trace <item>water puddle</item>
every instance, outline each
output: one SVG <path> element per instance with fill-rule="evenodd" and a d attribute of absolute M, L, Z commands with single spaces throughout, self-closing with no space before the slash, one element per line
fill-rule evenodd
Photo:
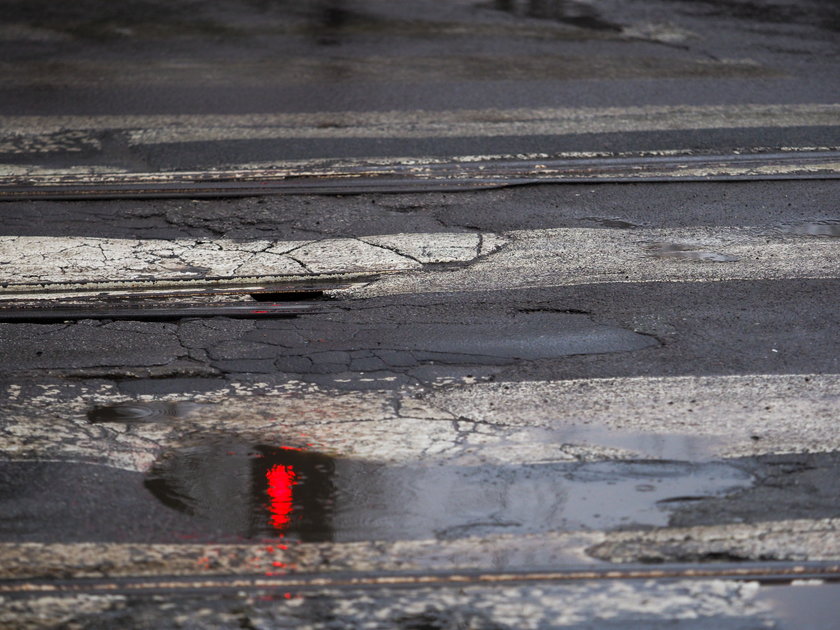
<path fill-rule="evenodd" d="M 91 423 L 122 423 L 126 424 L 163 422 L 174 419 L 183 418 L 194 412 L 200 405 L 189 402 L 130 402 L 113 405 L 97 407 L 88 412 L 87 417 Z"/>
<path fill-rule="evenodd" d="M 645 247 L 649 256 L 661 259 L 665 259 L 688 260 L 706 262 L 736 262 L 740 259 L 735 256 L 717 252 L 705 250 L 699 245 L 672 243 L 652 243 Z"/>
<path fill-rule="evenodd" d="M 496 9 L 517 15 L 521 15 L 534 18 L 553 20 L 579 27 L 593 30 L 619 32 L 623 30 L 621 26 L 603 19 L 595 7 L 591 4 L 577 0 L 495 0 L 494 5 Z"/>
<path fill-rule="evenodd" d="M 591 447 L 611 447 L 629 451 L 638 455 L 660 460 L 699 462 L 709 459 L 720 442 L 719 438 L 701 435 L 693 435 L 634 432 L 608 429 L 599 425 L 568 426 L 562 430 L 562 442 L 567 443 L 585 445 Z M 548 437 L 542 439 L 547 442 Z"/>
<path fill-rule="evenodd" d="M 342 541 L 446 538 L 493 533 L 529 533 L 556 530 L 601 529 L 633 524 L 666 525 L 669 512 L 664 502 L 676 498 L 714 496 L 733 488 L 749 485 L 749 475 L 722 463 L 692 464 L 677 462 L 604 462 L 581 464 L 543 464 L 520 466 L 388 466 L 355 460 L 335 459 L 316 453 L 260 446 L 229 451 L 222 447 L 197 449 L 176 455 L 156 466 L 145 485 L 166 505 L 212 521 L 216 527 L 232 532 L 265 535 L 282 535 L 303 540 Z"/>
<path fill-rule="evenodd" d="M 335 510 L 337 461 L 329 456 L 292 447 L 251 446 L 236 443 L 199 446 L 168 454 L 155 464 L 144 481 L 145 488 L 164 505 L 210 525 L 213 530 L 241 538 L 267 538 L 289 534 L 302 541 L 328 541 L 333 539 L 332 514 Z M 367 469 L 368 465 L 358 462 L 346 462 L 342 467 Z"/>
<path fill-rule="evenodd" d="M 657 344 L 656 340 L 619 327 L 597 324 L 584 314 L 545 312 L 518 312 L 515 317 L 495 317 L 492 322 L 475 318 L 474 306 L 470 306 L 473 312 L 458 312 L 462 320 L 436 323 L 415 323 L 410 326 L 400 327 L 393 332 L 384 331 L 379 337 L 383 348 L 408 349 L 419 361 L 434 361 L 449 364 L 466 363 L 505 364 L 513 361 L 551 359 L 577 354 L 590 354 L 639 350 Z"/>
<path fill-rule="evenodd" d="M 793 234 L 827 238 L 840 238 L 840 220 L 822 220 L 816 221 L 805 222 L 793 225 L 787 225 L 783 227 L 783 230 Z"/>
<path fill-rule="evenodd" d="M 838 627 L 838 600 L 840 596 L 840 583 L 829 583 L 818 580 L 812 581 L 797 581 L 787 585 L 763 585 L 757 596 L 757 601 L 770 607 L 778 624 L 773 626 L 779 630 L 824 630 Z"/>
<path fill-rule="evenodd" d="M 740 469 L 722 462 L 692 463 L 676 461 L 624 461 L 461 466 L 441 464 L 395 466 L 366 461 L 339 458 L 295 448 L 215 441 L 164 454 L 146 475 L 99 466 L 56 462 L 0 462 L 0 513 L 0 538 L 9 540 L 53 541 L 64 540 L 223 541 L 282 538 L 305 541 L 351 541 L 450 538 L 501 533 L 532 533 L 666 525 L 672 511 L 686 502 L 720 495 L 751 485 L 752 478 Z"/>

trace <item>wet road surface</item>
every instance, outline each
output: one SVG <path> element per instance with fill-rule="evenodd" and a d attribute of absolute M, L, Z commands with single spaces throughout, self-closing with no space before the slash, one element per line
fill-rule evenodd
<path fill-rule="evenodd" d="M 834 628 L 840 559 L 837 414 L 840 407 L 838 136 L 837 8 L 833 2 L 623 1 L 284 1 L 53 3 L 0 0 L 0 126 L 0 626 L 14 628 L 536 628 Z"/>
<path fill-rule="evenodd" d="M 0 544 L 4 615 L 28 627 L 83 626 L 176 627 L 184 614 L 198 627 L 354 627 L 522 627 L 547 628 L 631 627 L 822 627 L 833 596 L 838 524 L 836 411 L 838 398 L 837 297 L 836 182 L 782 182 L 549 186 L 465 193 L 263 197 L 255 199 L 4 203 L 2 250 L 19 273 L 5 275 L 4 308 L 107 303 L 112 310 L 171 302 L 172 317 L 0 322 L 4 408 Z M 289 296 L 319 309 L 286 316 L 178 317 L 177 304 L 198 301 L 222 310 L 230 302 L 260 310 L 251 286 L 281 268 L 288 287 L 342 271 L 373 272 L 337 288 Z M 463 585 L 386 587 L 383 582 L 416 574 L 450 581 L 461 570 Z M 637 581 L 565 572 L 643 567 Z M 167 282 L 189 283 L 188 296 L 165 298 Z M 207 588 L 214 602 L 172 593 Z M 220 281 L 232 292 L 204 295 Z M 59 267 L 38 262 L 58 257 Z"/>
<path fill-rule="evenodd" d="M 14 188 L 43 187 L 45 174 L 87 189 L 109 181 L 142 182 L 163 170 L 176 178 L 207 169 L 272 178 L 289 186 L 302 175 L 320 172 L 319 179 L 339 179 L 345 187 L 362 185 L 342 175 L 374 172 L 383 165 L 406 170 L 431 161 L 475 157 L 491 172 L 500 160 L 539 164 L 550 158 L 611 157 L 649 153 L 680 156 L 782 153 L 797 164 L 793 149 L 832 155 L 838 146 L 837 6 L 830 1 L 748 3 L 660 0 L 639 6 L 626 2 L 422 0 L 399 4 L 374 0 L 299 2 L 230 0 L 220 3 L 136 1 L 109 7 L 86 1 L 55 9 L 51 3 L 4 0 L 0 72 L 0 186 Z"/>

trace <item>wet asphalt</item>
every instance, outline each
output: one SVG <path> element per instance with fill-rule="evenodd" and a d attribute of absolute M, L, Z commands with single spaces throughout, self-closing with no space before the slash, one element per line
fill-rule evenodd
<path fill-rule="evenodd" d="M 837 7 L 832 1 L 771 2 L 759 9 L 753 3 L 662 0 L 640 4 L 624 2 L 436 2 L 428 0 L 399 4 L 343 0 L 304 3 L 234 0 L 218 3 L 136 1 L 105 8 L 91 1 L 56 8 L 50 3 L 3 0 L 6 27 L 0 36 L 0 114 L 7 116 L 99 116 L 27 139 L 13 132 L 0 147 L 0 163 L 19 168 L 97 167 L 142 172 L 212 168 L 324 158 L 357 159 L 604 151 L 610 153 L 673 150 L 715 153 L 785 147 L 831 147 L 840 144 L 837 126 L 802 121 L 720 130 L 713 124 L 674 133 L 667 119 L 650 131 L 601 131 L 592 127 L 555 133 L 441 134 L 433 130 L 421 137 L 401 138 L 371 129 L 345 136 L 358 112 L 400 113 L 471 110 L 497 111 L 495 121 L 526 116 L 542 108 L 592 108 L 833 103 L 837 93 Z M 324 114 L 314 138 L 287 133 L 262 139 L 224 127 L 251 125 L 247 122 L 215 123 L 208 116 L 288 113 Z M 130 116 L 185 116 L 178 123 L 205 128 L 204 139 L 138 139 L 131 130 L 170 123 L 131 123 Z"/>
<path fill-rule="evenodd" d="M 84 388 L 110 387 L 121 396 L 184 401 L 240 383 L 272 388 L 292 383 L 348 393 L 412 390 L 418 399 L 459 387 L 458 382 L 517 383 L 615 377 L 716 377 L 746 374 L 809 375 L 838 373 L 836 279 L 601 284 L 347 299 L 338 294 L 312 296 L 324 311 L 279 319 L 194 318 L 170 321 L 93 321 L 0 324 L 3 383 L 17 388 L 14 414 L 54 383 L 63 392 L 39 413 L 72 405 Z M 512 464 L 399 464 L 320 454 L 289 433 L 271 442 L 260 436 L 199 429 L 184 420 L 214 416 L 214 406 L 143 402 L 135 406 L 83 405 L 89 430 L 101 436 L 175 430 L 181 436 L 169 447 L 154 446 L 151 465 L 141 472 L 51 455 L 53 461 L 9 460 L 1 463 L 3 516 L 0 537 L 4 543 L 273 544 L 333 544 L 435 540 L 442 544 L 490 536 L 523 536 L 582 531 L 645 532 L 660 527 L 726 527 L 752 523 L 831 520 L 838 517 L 836 452 L 805 452 L 711 459 L 672 452 L 650 462 L 619 456 L 608 461 Z M 141 202 L 11 202 L 3 205 L 8 234 L 173 238 L 251 238 L 268 233 L 277 238 L 368 234 L 401 228 L 425 233 L 556 227 L 632 232 L 645 224 L 674 228 L 740 223 L 817 243 L 833 243 L 835 182 L 778 182 L 574 187 L 544 186 L 457 194 L 269 197 L 259 199 Z M 329 624 L 342 593 L 303 594 L 294 614 L 262 598 L 249 602 L 223 594 L 193 627 L 227 627 L 231 619 L 266 620 L 267 627 L 353 625 L 371 614 L 364 606 Z M 437 603 L 436 595 L 413 591 L 429 609 L 417 618 L 397 612 L 408 603 L 390 590 L 350 595 L 354 602 L 396 611 L 383 627 L 457 627 L 466 618 L 476 627 L 501 627 L 509 591 L 479 592 L 455 606 Z M 589 561 L 628 556 L 653 562 L 662 553 L 668 562 L 745 562 L 764 558 L 749 552 L 659 546 L 642 552 L 612 543 L 589 548 Z M 79 620 L 87 626 L 120 620 L 140 629 L 170 617 L 141 598 Z M 713 617 L 722 627 L 747 628 L 751 622 L 730 612 Z M 559 595 L 540 589 L 538 610 L 547 615 Z M 537 627 L 592 627 L 581 619 L 557 626 L 545 617 Z M 624 611 L 614 627 L 634 627 L 636 617 Z M 197 602 L 181 598 L 175 608 L 195 614 Z M 648 256 L 654 266 L 674 252 Z M 676 627 L 704 627 L 686 619 Z M 719 264 L 689 258 L 683 264 Z M 491 602 L 500 609 L 479 614 Z M 34 224 L 37 215 L 55 218 Z M 587 440 L 600 440 L 597 427 Z"/>
<path fill-rule="evenodd" d="M 756 453 L 713 457 L 689 440 L 670 450 L 666 434 L 651 453 L 614 449 L 606 425 L 528 434 L 525 456 L 515 449 L 518 419 L 419 415 L 426 425 L 453 431 L 450 439 L 412 423 L 412 408 L 480 384 L 507 386 L 617 379 L 734 378 L 751 375 L 808 379 L 840 375 L 840 292 L 835 268 L 815 277 L 553 284 L 349 297 L 339 292 L 304 296 L 318 311 L 280 318 L 223 317 L 0 323 L 0 384 L 4 392 L 0 473 L 0 552 L 24 557 L 2 575 L 13 596 L 0 595 L 0 623 L 14 627 L 507 629 L 512 628 L 830 628 L 837 583 L 770 587 L 747 581 L 593 581 L 357 589 L 349 582 L 316 588 L 228 586 L 173 595 L 172 584 L 132 594 L 131 580 L 203 575 L 284 577 L 345 571 L 351 577 L 403 571 L 558 569 L 584 563 L 692 564 L 831 560 L 836 546 L 838 451 L 799 446 L 767 452 L 761 425 L 749 436 Z M 0 137 L 0 167 L 11 170 L 103 167 L 134 172 L 211 168 L 285 160 L 681 150 L 704 153 L 839 146 L 838 123 L 672 130 L 665 119 L 651 130 L 411 137 L 340 135 L 359 112 L 499 110 L 502 117 L 550 108 L 833 104 L 840 86 L 837 64 L 840 11 L 834 2 L 655 1 L 651 2 L 451 2 L 279 1 L 71 3 L 1 0 L 0 116 L 93 116 L 77 130 Z M 389 234 L 508 233 L 558 228 L 618 234 L 632 243 L 641 229 L 745 228 L 798 247 L 837 247 L 840 217 L 836 180 L 782 181 L 527 186 L 458 193 L 263 196 L 239 198 L 72 201 L 20 200 L 0 203 L 1 236 L 149 239 L 311 240 Z M 311 137 L 234 138 L 209 115 L 327 114 Z M 742 261 L 675 242 L 638 244 L 647 265 L 739 265 Z M 125 580 L 111 593 L 21 597 L 14 580 L 109 580 Z M 203 131 L 201 140 L 147 141 L 126 116 L 183 116 Z M 268 545 L 270 555 L 290 545 L 299 564 L 224 561 L 225 548 L 247 555 Z M 585 536 L 571 560 L 526 546 L 566 534 Z M 258 424 L 271 414 L 248 396 L 273 389 L 282 393 L 280 424 Z M 466 272 L 480 262 L 428 265 L 434 274 Z M 828 426 L 837 414 L 837 391 L 822 397 Z M 810 526 L 828 534 L 825 545 L 796 538 Z M 757 542 L 781 535 L 791 539 L 768 551 Z M 725 536 L 738 527 L 751 528 L 736 545 Z M 690 407 L 680 421 L 703 428 Z M 550 458 L 535 449 L 541 441 L 557 450 Z M 233 401 L 232 413 L 215 407 L 220 397 Z M 409 556 L 410 544 L 434 546 Z M 661 541 L 673 527 L 682 539 Z M 308 438 L 296 422 L 320 432 Z M 652 395 L 651 409 L 667 403 Z"/>

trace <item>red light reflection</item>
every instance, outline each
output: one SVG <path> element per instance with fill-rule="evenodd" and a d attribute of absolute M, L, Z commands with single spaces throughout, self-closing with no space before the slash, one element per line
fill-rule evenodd
<path fill-rule="evenodd" d="M 288 527 L 293 509 L 293 486 L 297 484 L 295 472 L 292 466 L 275 465 L 266 472 L 267 483 L 267 492 L 269 499 L 268 509 L 271 514 L 271 523 L 276 529 L 283 531 Z"/>

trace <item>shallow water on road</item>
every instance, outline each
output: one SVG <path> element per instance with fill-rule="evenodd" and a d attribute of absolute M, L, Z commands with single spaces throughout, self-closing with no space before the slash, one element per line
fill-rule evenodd
<path fill-rule="evenodd" d="M 403 466 L 340 458 L 290 447 L 228 442 L 204 442 L 164 454 L 145 476 L 102 466 L 53 462 L 0 462 L 3 491 L 1 499 L 4 515 L 0 536 L 7 540 L 241 540 L 283 537 L 303 541 L 349 541 L 451 538 L 506 533 L 516 534 L 665 525 L 673 508 L 751 485 L 752 477 L 735 466 L 719 462 L 695 463 L 659 460 L 458 466 L 445 463 Z"/>
<path fill-rule="evenodd" d="M 822 220 L 818 221 L 810 221 L 791 225 L 783 226 L 785 231 L 795 234 L 827 238 L 836 238 L 840 237 L 840 220 Z"/>
<path fill-rule="evenodd" d="M 758 601 L 770 605 L 779 622 L 776 627 L 782 630 L 824 630 L 838 627 L 838 597 L 840 597 L 840 583 L 824 582 L 820 580 L 794 582 L 793 584 L 777 586 L 770 585 L 762 587 L 757 597 Z"/>
<path fill-rule="evenodd" d="M 179 507 L 217 523 L 228 523 L 230 499 L 245 496 L 235 491 L 219 493 L 223 479 L 239 478 L 251 484 L 250 509 L 237 509 L 239 532 L 246 531 L 240 515 L 250 513 L 251 530 L 267 535 L 281 533 L 306 540 L 341 541 L 446 538 L 497 533 L 528 533 L 544 531 L 618 527 L 631 524 L 664 525 L 668 519 L 667 502 L 700 498 L 749 484 L 749 476 L 725 463 L 693 464 L 678 462 L 601 462 L 581 464 L 546 464 L 515 466 L 387 466 L 360 461 L 330 458 L 318 453 L 258 447 L 248 454 L 206 449 L 176 455 L 153 470 L 151 483 L 160 499 L 183 498 Z"/>
<path fill-rule="evenodd" d="M 671 259 L 686 260 L 708 262 L 736 262 L 740 259 L 735 256 L 719 252 L 712 251 L 705 249 L 701 246 L 697 245 L 677 243 L 653 243 L 646 247 L 649 256 L 661 259 Z"/>
<path fill-rule="evenodd" d="M 195 411 L 200 405 L 188 402 L 154 402 L 130 402 L 113 405 L 97 407 L 89 411 L 87 415 L 88 419 L 91 423 L 131 423 L 158 422 L 186 417 Z"/>

